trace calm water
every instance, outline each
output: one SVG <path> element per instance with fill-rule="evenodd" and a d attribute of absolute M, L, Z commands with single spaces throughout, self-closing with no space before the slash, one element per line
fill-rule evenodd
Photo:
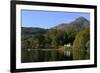
<path fill-rule="evenodd" d="M 23 63 L 24 62 L 40 62 L 53 61 L 61 61 L 68 60 L 72 60 L 72 56 L 71 52 L 67 51 L 62 52 L 58 50 L 24 50 L 22 53 L 22 59 L 21 57 Z"/>

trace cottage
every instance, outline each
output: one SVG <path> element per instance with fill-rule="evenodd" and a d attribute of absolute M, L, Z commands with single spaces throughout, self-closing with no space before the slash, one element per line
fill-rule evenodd
<path fill-rule="evenodd" d="M 68 44 L 64 44 L 64 46 L 71 47 L 71 44 L 69 42 Z"/>

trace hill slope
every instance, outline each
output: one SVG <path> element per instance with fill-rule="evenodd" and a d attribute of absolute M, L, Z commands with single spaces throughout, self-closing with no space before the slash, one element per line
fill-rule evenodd
<path fill-rule="evenodd" d="M 88 27 L 90 23 L 89 22 L 88 20 L 83 17 L 80 17 L 71 22 L 70 23 L 66 23 L 60 24 L 52 28 L 53 29 L 63 30 L 74 29 L 72 28 L 79 30 L 85 27 Z"/>
<path fill-rule="evenodd" d="M 24 36 L 28 37 L 32 36 L 36 34 L 43 34 L 48 30 L 46 29 L 40 28 L 28 27 L 21 27 L 21 32 L 22 36 Z"/>

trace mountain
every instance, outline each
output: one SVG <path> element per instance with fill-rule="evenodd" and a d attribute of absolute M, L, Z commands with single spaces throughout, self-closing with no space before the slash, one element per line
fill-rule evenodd
<path fill-rule="evenodd" d="M 34 36 L 36 34 L 45 34 L 46 32 L 47 31 L 52 29 L 63 30 L 68 30 L 69 31 L 73 29 L 78 30 L 79 30 L 85 27 L 89 27 L 89 23 L 90 24 L 88 20 L 83 17 L 80 17 L 78 18 L 73 21 L 69 23 L 66 23 L 60 24 L 52 28 L 48 29 L 41 28 L 31 27 L 21 27 L 21 32 L 22 36 L 27 37 Z"/>
<path fill-rule="evenodd" d="M 74 29 L 72 28 L 79 30 L 85 27 L 88 27 L 90 23 L 88 20 L 83 17 L 80 17 L 78 18 L 73 21 L 69 23 L 66 23 L 60 24 L 52 28 L 53 29 L 63 30 Z"/>
<path fill-rule="evenodd" d="M 21 27 L 21 34 L 27 36 L 31 36 L 37 34 L 43 34 L 48 30 L 46 29 L 41 28 L 29 27 Z"/>

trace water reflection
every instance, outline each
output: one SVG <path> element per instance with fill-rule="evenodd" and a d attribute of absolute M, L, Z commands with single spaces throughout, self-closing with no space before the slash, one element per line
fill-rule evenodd
<path fill-rule="evenodd" d="M 27 55 L 23 57 L 23 53 L 22 56 L 21 60 L 22 59 L 21 61 L 24 62 L 41 62 L 54 61 L 59 61 L 68 60 L 72 60 L 72 55 L 70 51 L 66 51 L 62 52 L 59 50 L 28 50 L 30 49 L 26 50 L 24 48 L 24 53 L 25 51 Z"/>

